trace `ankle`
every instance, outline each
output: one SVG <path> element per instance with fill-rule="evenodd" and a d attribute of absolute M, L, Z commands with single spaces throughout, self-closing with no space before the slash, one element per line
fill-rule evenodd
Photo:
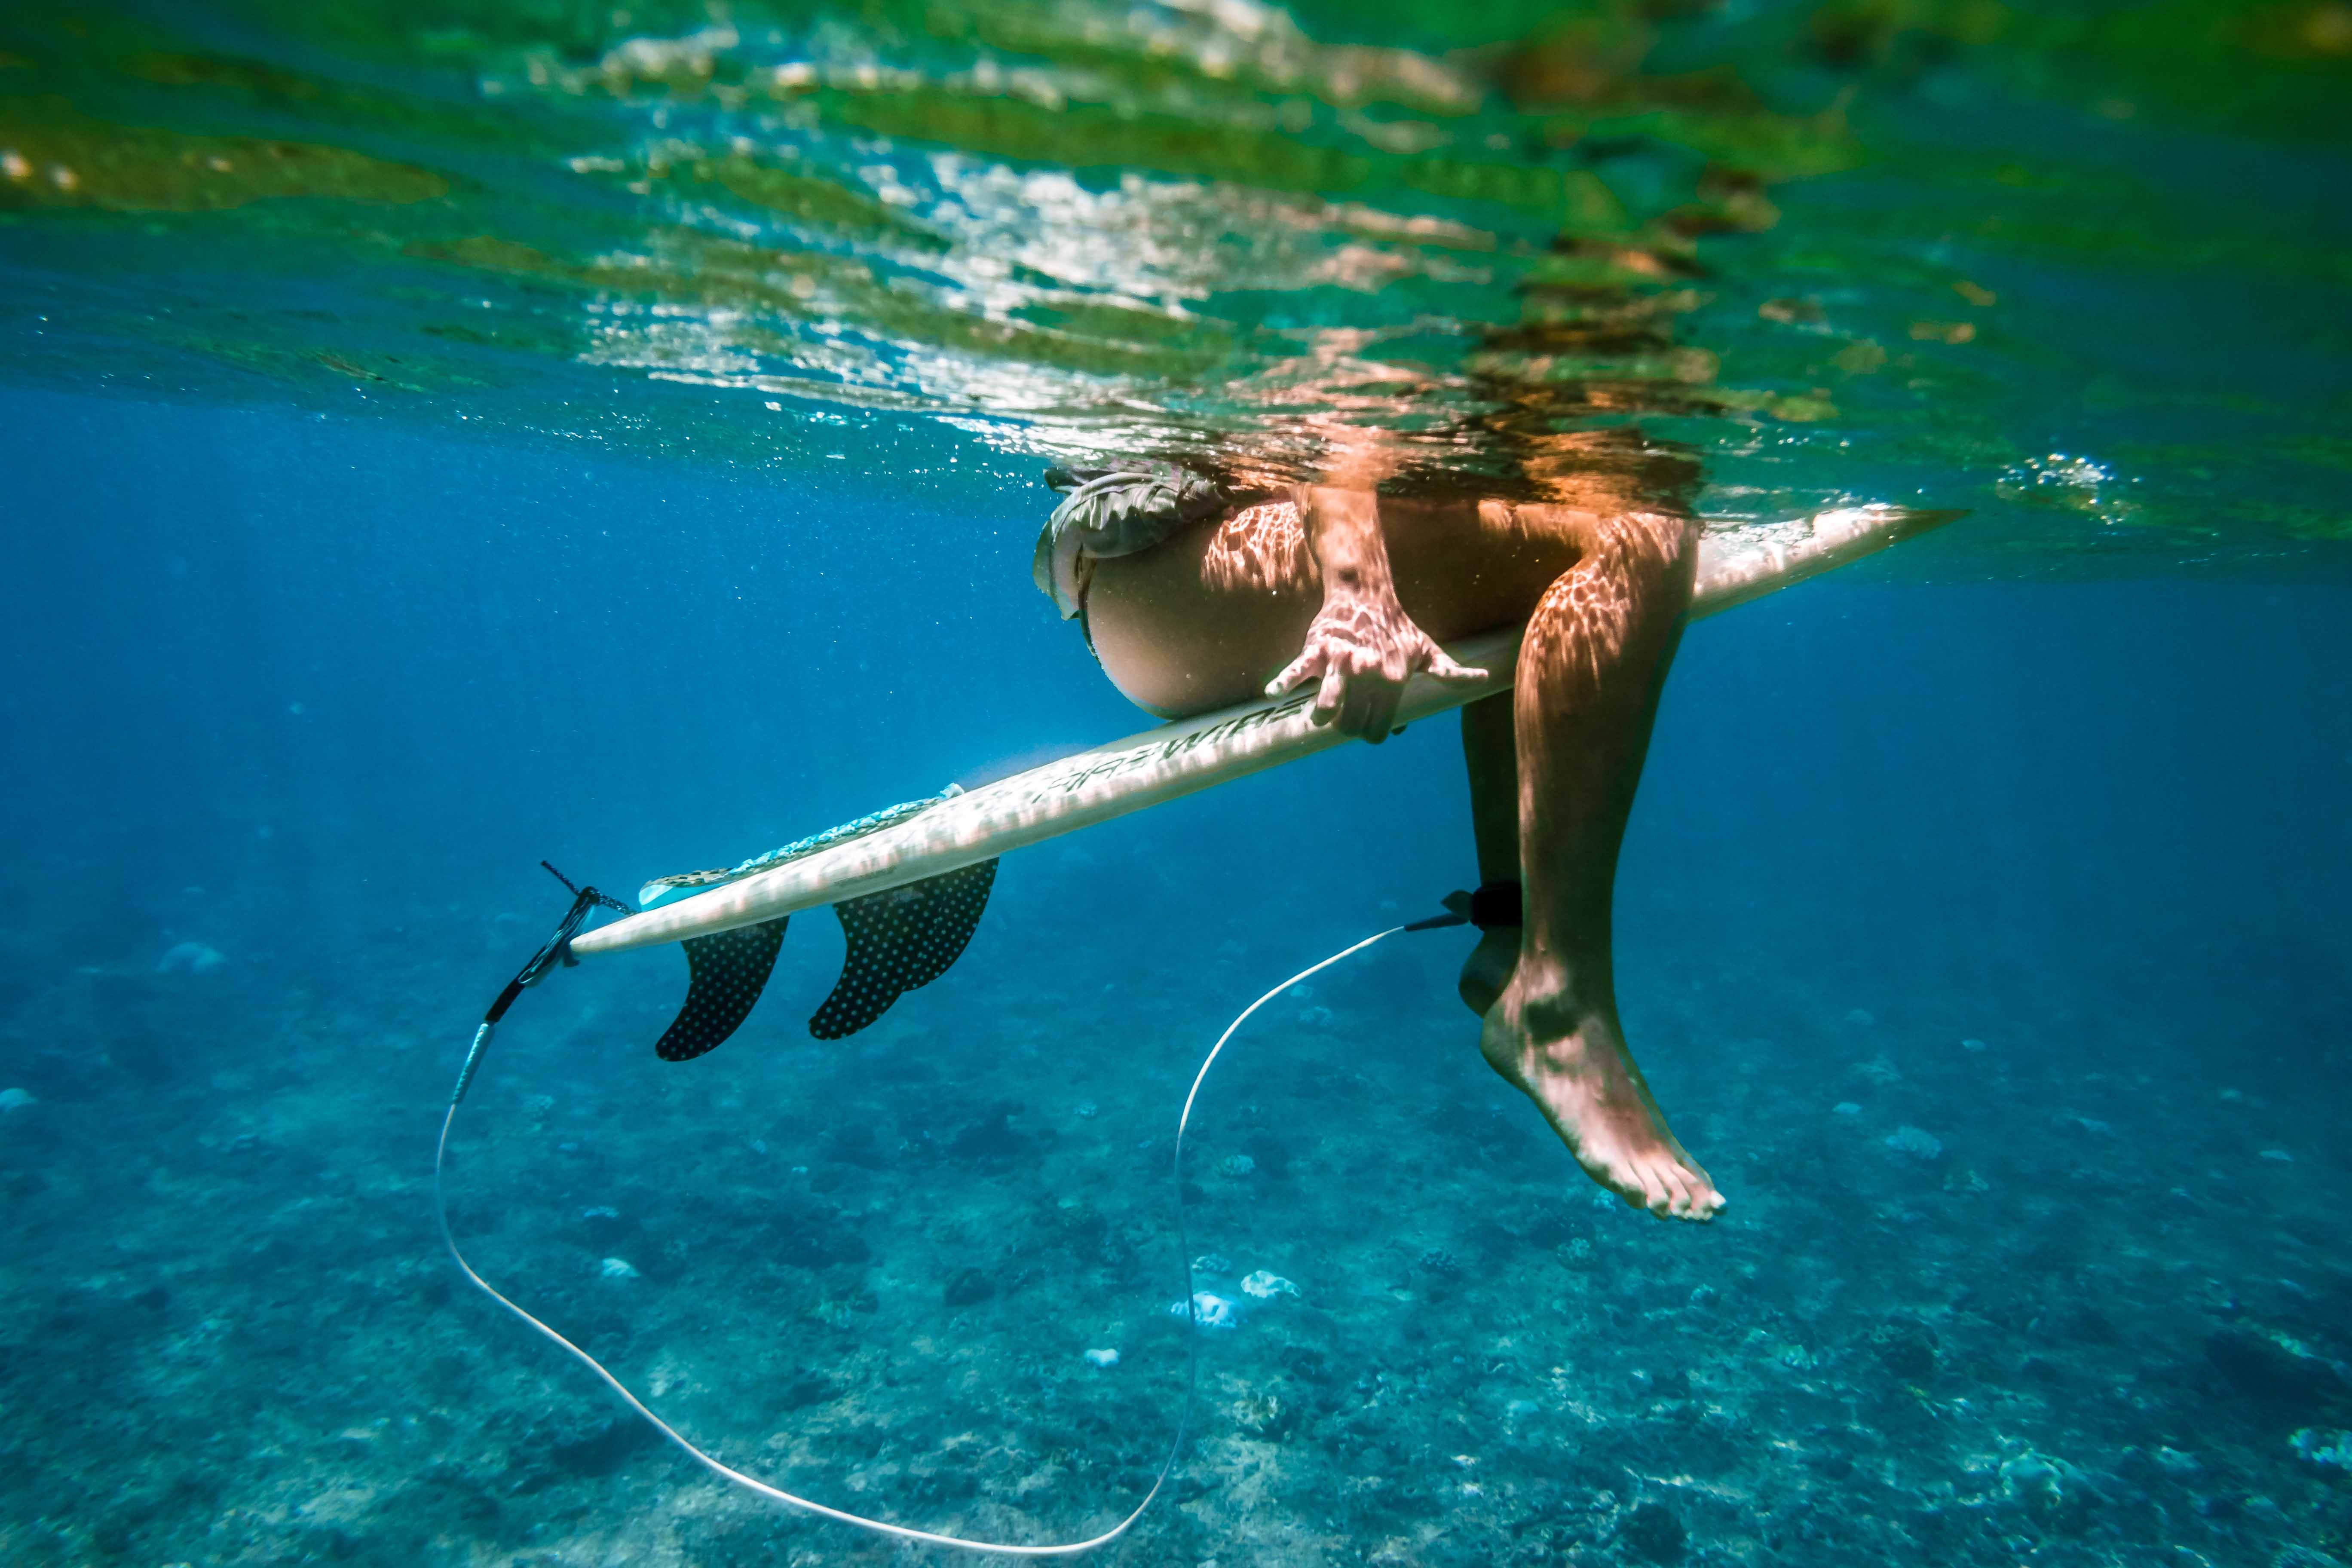
<path fill-rule="evenodd" d="M 1522 953 L 1509 987 L 1512 1005 L 1522 1027 L 1536 1039 L 1559 1039 L 1579 1033 L 1591 1023 L 1613 1017 L 1614 1003 L 1606 962 L 1592 966 L 1563 961 L 1557 956 Z"/>
<path fill-rule="evenodd" d="M 1481 939 L 1464 962 L 1457 984 L 1457 993 L 1472 1013 L 1483 1018 L 1495 1005 L 1507 986 L 1518 957 L 1518 934 L 1516 929 L 1498 928 L 1482 932 Z"/>

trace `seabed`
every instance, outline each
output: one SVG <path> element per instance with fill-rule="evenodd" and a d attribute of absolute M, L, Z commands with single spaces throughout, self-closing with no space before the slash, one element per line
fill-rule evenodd
<path fill-rule="evenodd" d="M 1638 911 L 1627 927 L 1629 1022 L 1661 1099 L 1734 1205 L 1707 1229 L 1657 1224 L 1596 1191 L 1475 1056 L 1474 1025 L 1448 994 L 1459 934 L 1398 940 L 1269 1006 L 1237 1042 L 1204 1096 L 1191 1179 L 1202 1286 L 1236 1304 L 1237 1325 L 1203 1336 L 1201 1415 L 1179 1486 L 1108 1560 L 1148 1564 L 2161 1563 L 2324 1568 L 2352 1521 L 2340 1203 L 2308 1173 L 2333 1129 L 2316 1106 L 2209 1077 L 2162 996 L 2115 968 L 2011 969 L 1990 991 L 1855 962 L 1798 977 L 1771 941 L 1686 942 Z M 809 1042 L 791 1007 L 822 994 L 828 952 L 797 931 L 769 1000 L 734 1042 L 682 1068 L 649 1054 L 681 978 L 659 963 L 586 964 L 524 999 L 460 1117 L 451 1165 L 456 1226 L 476 1263 L 723 1458 L 826 1502 L 928 1527 L 1036 1542 L 1100 1530 L 1141 1494 L 1172 1432 L 1184 1367 L 1167 1159 L 1181 1086 L 1218 1027 L 1319 931 L 1253 912 L 1117 973 L 1055 943 L 1052 904 L 1015 898 L 952 973 L 847 1043 Z M 463 1285 L 431 1240 L 429 1140 L 476 1002 L 537 938 L 532 917 L 419 906 L 389 911 L 380 959 L 289 983 L 216 911 L 216 965 L 37 967 L 48 937 L 15 933 L 7 1027 L 41 1039 L 0 1122 L 0 1183 L 13 1240 L 0 1272 L 0 1371 L 7 1388 L 0 1558 L 24 1563 L 852 1564 L 926 1559 L 725 1490 Z M 236 1029 L 236 1049 L 205 1058 L 184 1044 Z"/>

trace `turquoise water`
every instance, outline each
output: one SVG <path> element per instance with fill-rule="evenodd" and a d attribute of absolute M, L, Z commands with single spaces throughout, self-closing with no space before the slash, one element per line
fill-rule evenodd
<path fill-rule="evenodd" d="M 1476 1057 L 1455 931 L 1397 938 L 1280 999 L 1237 1037 L 1196 1113 L 1191 1253 L 1241 1321 L 1202 1337 L 1199 1409 L 1175 1484 L 1110 1556 L 1139 1563 L 2167 1563 L 2315 1568 L 2352 1558 L 2352 1270 L 2345 1258 L 2346 1039 L 2352 1037 L 2342 94 L 2352 22 L 2340 5 L 956 8 L 15 7 L 0 22 L 1 841 L 18 891 L 0 934 L 0 1558 L 22 1563 L 885 1563 L 917 1555 L 726 1491 L 463 1285 L 433 1228 L 431 1139 L 475 1021 L 564 907 L 538 860 L 619 893 L 1140 724 L 1027 579 L 1047 463 L 1115 450 L 1297 475 L 1348 426 L 1388 437 L 1399 491 L 1507 488 L 1560 437 L 1629 426 L 1694 455 L 1718 528 L 1858 499 L 1972 509 L 1939 533 L 1690 630 L 1669 688 L 1618 885 L 1620 986 L 1634 1050 L 1732 1207 L 1710 1228 L 1661 1226 L 1601 1194 Z M 707 1058 L 656 1061 L 685 967 L 670 948 L 583 963 L 519 1002 L 456 1130 L 451 1218 L 475 1262 L 723 1458 L 823 1501 L 929 1529 L 1038 1542 L 1100 1531 L 1140 1498 L 1175 1431 L 1187 1356 L 1166 1161 L 1182 1089 L 1225 1022 L 1281 977 L 1475 880 L 1456 738 L 1444 720 L 1007 858 L 970 952 L 850 1040 L 805 1034 L 844 958 L 831 916 L 796 917 L 761 1009 Z"/>

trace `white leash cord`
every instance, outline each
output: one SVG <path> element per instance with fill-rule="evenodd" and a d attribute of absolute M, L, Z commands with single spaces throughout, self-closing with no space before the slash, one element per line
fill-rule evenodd
<path fill-rule="evenodd" d="M 934 1532 L 848 1512 L 790 1492 L 729 1466 L 697 1446 L 655 1412 L 593 1355 L 491 1286 L 465 1258 L 449 1226 L 443 1176 L 449 1137 L 457 1110 L 472 1081 L 494 1027 L 486 1022 L 476 1036 L 441 1129 L 434 1163 L 434 1198 L 442 1237 L 454 1262 L 468 1280 L 499 1306 L 586 1367 L 620 1399 L 690 1458 L 722 1479 L 788 1508 L 896 1539 L 953 1549 L 1035 1558 L 1077 1555 L 1097 1550 L 1121 1538 L 1142 1516 L 1173 1476 L 1189 1428 L 1196 1399 L 1201 1328 L 1183 1205 L 1182 1158 L 1191 1113 L 1209 1071 L 1238 1028 L 1262 1006 L 1297 983 L 1406 928 L 1398 926 L 1364 939 L 1299 973 L 1265 993 L 1232 1021 L 1202 1062 L 1184 1101 L 1175 1136 L 1172 1168 L 1175 1180 L 1177 1239 L 1183 1257 L 1188 1319 L 1186 1393 L 1173 1439 L 1150 1488 L 1131 1511 L 1107 1531 L 1079 1542 L 1043 1545 L 998 1543 Z"/>

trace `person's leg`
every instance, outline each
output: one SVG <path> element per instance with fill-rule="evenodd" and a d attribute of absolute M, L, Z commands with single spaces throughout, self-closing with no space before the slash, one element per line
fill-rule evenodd
<path fill-rule="evenodd" d="M 1547 590 L 1530 619 L 1512 695 L 1517 775 L 1517 847 L 1525 920 L 1516 966 L 1485 1018 L 1481 1049 L 1496 1071 L 1528 1095 L 1593 1180 L 1658 1215 L 1704 1221 L 1723 1206 L 1721 1194 L 1670 1132 L 1623 1041 L 1613 989 L 1611 920 L 1615 868 L 1666 672 L 1688 604 L 1696 554 L 1695 526 L 1678 518 L 1632 513 L 1600 526 L 1582 559 Z"/>
<path fill-rule="evenodd" d="M 1517 882 L 1520 875 L 1518 775 L 1512 692 L 1502 692 L 1465 705 L 1461 710 L 1462 736 L 1479 878 L 1482 883 Z M 1482 1017 L 1491 1009 L 1509 979 L 1519 952 L 1520 933 L 1517 928 L 1499 927 L 1486 931 L 1461 970 L 1458 992 L 1473 1013 Z"/>

